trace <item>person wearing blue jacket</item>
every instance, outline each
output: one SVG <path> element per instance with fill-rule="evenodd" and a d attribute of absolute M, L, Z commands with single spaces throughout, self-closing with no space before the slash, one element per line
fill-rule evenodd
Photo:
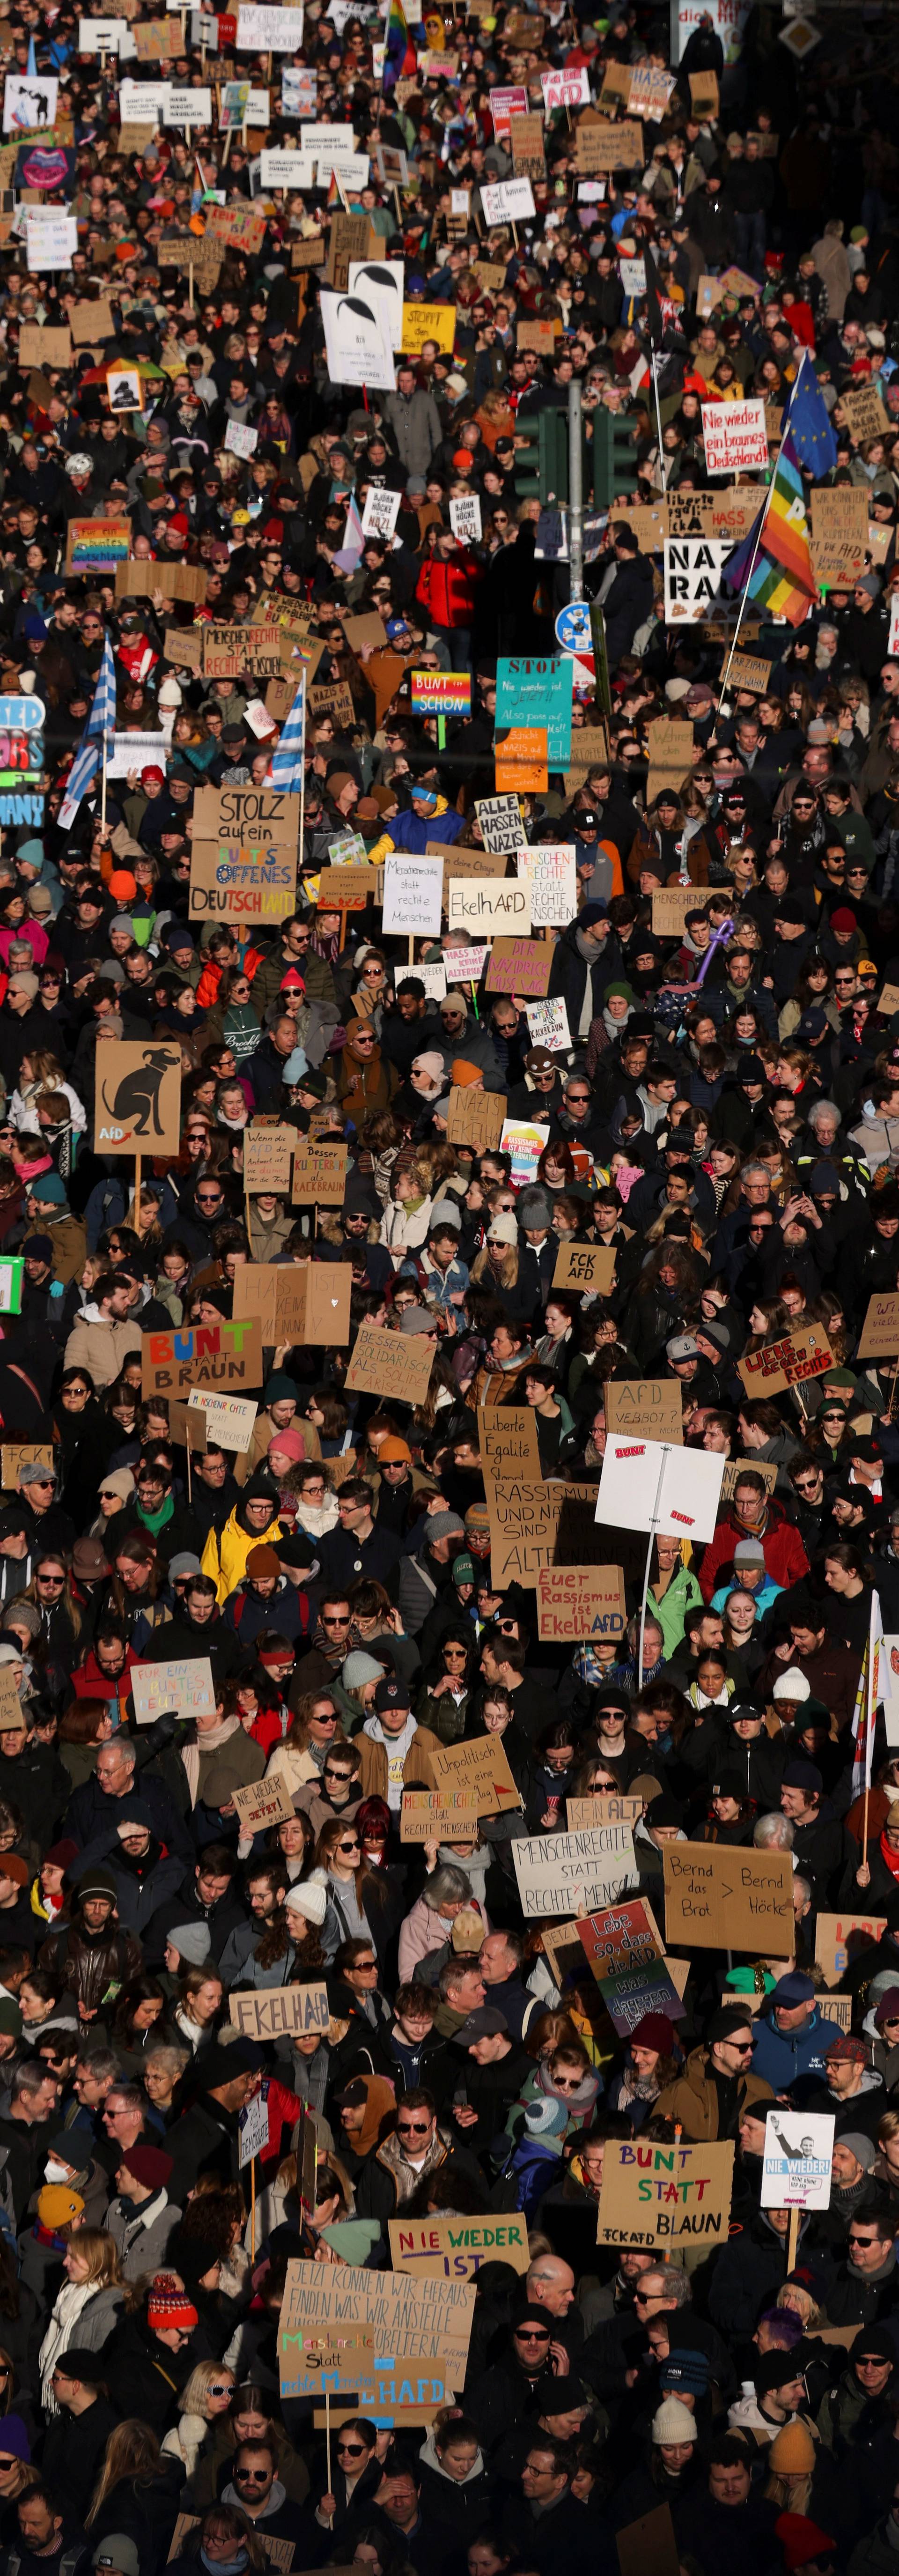
<path fill-rule="evenodd" d="M 776 2094 L 788 2093 L 800 2078 L 819 2074 L 824 2078 L 827 2051 L 839 2034 L 838 2026 L 825 2018 L 817 2001 L 815 1989 L 809 1977 L 793 1969 L 779 1980 L 755 2024 L 753 2072 L 768 2081 Z"/>

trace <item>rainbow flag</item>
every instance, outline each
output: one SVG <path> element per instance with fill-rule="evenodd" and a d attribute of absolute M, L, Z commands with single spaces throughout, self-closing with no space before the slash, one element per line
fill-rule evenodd
<path fill-rule="evenodd" d="M 723 567 L 722 580 L 733 590 L 744 591 L 749 600 L 772 615 L 782 615 L 796 627 L 805 620 L 817 594 L 812 567 L 809 534 L 801 472 L 790 432 L 786 433 L 766 502 L 748 535 Z"/>
<path fill-rule="evenodd" d="M 385 53 L 383 75 L 383 88 L 385 92 L 391 89 L 399 78 L 414 76 L 417 68 L 417 56 L 402 5 L 400 0 L 390 0 L 385 32 Z"/>

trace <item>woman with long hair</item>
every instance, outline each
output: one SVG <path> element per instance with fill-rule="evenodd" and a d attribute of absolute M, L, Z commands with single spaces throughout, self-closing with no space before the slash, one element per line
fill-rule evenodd
<path fill-rule="evenodd" d="M 40 2348 L 41 2402 L 47 2415 L 57 2411 L 51 2380 L 56 2360 L 70 2343 L 78 2343 L 92 2351 L 100 2350 L 113 2328 L 123 2301 L 124 2289 L 118 2254 L 113 2238 L 102 2230 L 84 2227 L 69 2235 L 63 2260 L 65 2280 L 57 2295 Z"/>
<path fill-rule="evenodd" d="M 157 2433 L 141 2418 L 127 2418 L 115 2426 L 107 2442 L 103 2465 L 84 2522 L 95 2549 L 107 2534 L 121 2533 L 133 2540 L 140 2553 L 141 2576 L 160 2576 L 167 2557 L 185 2469 L 182 2457 L 162 2454 Z"/>
<path fill-rule="evenodd" d="M 683 1331 L 698 1302 L 703 1272 L 697 1254 L 681 1240 L 669 1238 L 660 1243 L 641 1269 L 628 1314 L 628 1337 L 643 1374 L 652 1369 L 671 1336 Z"/>
<path fill-rule="evenodd" d="M 265 1777 L 278 1776 L 291 1796 L 306 1783 L 316 1784 L 321 1779 L 327 1754 L 341 1739 L 343 1732 L 334 1693 L 326 1687 L 300 1694 L 286 1737 L 274 1747 Z"/>
<path fill-rule="evenodd" d="M 210 2506 L 195 2529 L 186 2533 L 181 2550 L 169 2563 L 172 2576 L 217 2576 L 220 2569 L 228 2576 L 269 2576 L 271 2561 L 248 2519 L 237 2507 L 221 2502 Z"/>
<path fill-rule="evenodd" d="M 180 1981 L 177 1995 L 165 2026 L 165 2037 L 188 2045 L 195 2058 L 212 2045 L 223 2009 L 224 1991 L 222 1980 L 210 1961 L 205 1966 L 189 1966 Z"/>
<path fill-rule="evenodd" d="M 418 1723 L 430 1729 L 444 1745 L 461 1740 L 466 1731 L 466 1720 L 477 1670 L 477 1644 L 474 1631 L 468 1623 L 461 1620 L 447 1626 L 440 1640 L 424 1684 L 415 1701 L 415 1715 Z"/>
<path fill-rule="evenodd" d="M 148 2055 L 156 2048 L 166 2007 L 166 1992 L 160 1981 L 145 1971 L 130 1981 L 116 2000 L 113 2016 L 112 2039 L 121 2068 L 126 2076 L 141 2077 L 145 2070 Z"/>
<path fill-rule="evenodd" d="M 316 1845 L 311 1883 L 322 1886 L 326 1893 L 326 1912 L 321 1936 L 324 1955 L 329 1967 L 343 1941 L 361 1939 L 370 1942 L 379 1957 L 388 1929 L 385 1919 L 384 1890 L 377 1873 L 365 1863 L 357 1828 L 338 1819 L 324 1826 Z"/>

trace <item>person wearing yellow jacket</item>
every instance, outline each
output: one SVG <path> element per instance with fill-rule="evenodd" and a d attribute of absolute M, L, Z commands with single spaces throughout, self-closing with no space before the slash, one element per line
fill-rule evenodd
<path fill-rule="evenodd" d="M 248 1553 L 264 1538 L 274 1545 L 288 1532 L 278 1515 L 278 1494 L 271 1475 L 264 1467 L 254 1473 L 221 1532 L 210 1531 L 202 1557 L 202 1572 L 216 1582 L 218 1603 L 220 1608 L 244 1577 Z"/>

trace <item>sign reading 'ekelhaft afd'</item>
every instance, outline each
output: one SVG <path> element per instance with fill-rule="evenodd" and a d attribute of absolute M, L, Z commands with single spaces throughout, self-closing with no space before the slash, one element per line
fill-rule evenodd
<path fill-rule="evenodd" d="M 260 1388 L 262 1377 L 262 1338 L 258 1320 L 248 1319 L 144 1334 L 141 1341 L 142 1394 L 184 1395 L 192 1386 L 205 1386 L 235 1393 Z"/>

